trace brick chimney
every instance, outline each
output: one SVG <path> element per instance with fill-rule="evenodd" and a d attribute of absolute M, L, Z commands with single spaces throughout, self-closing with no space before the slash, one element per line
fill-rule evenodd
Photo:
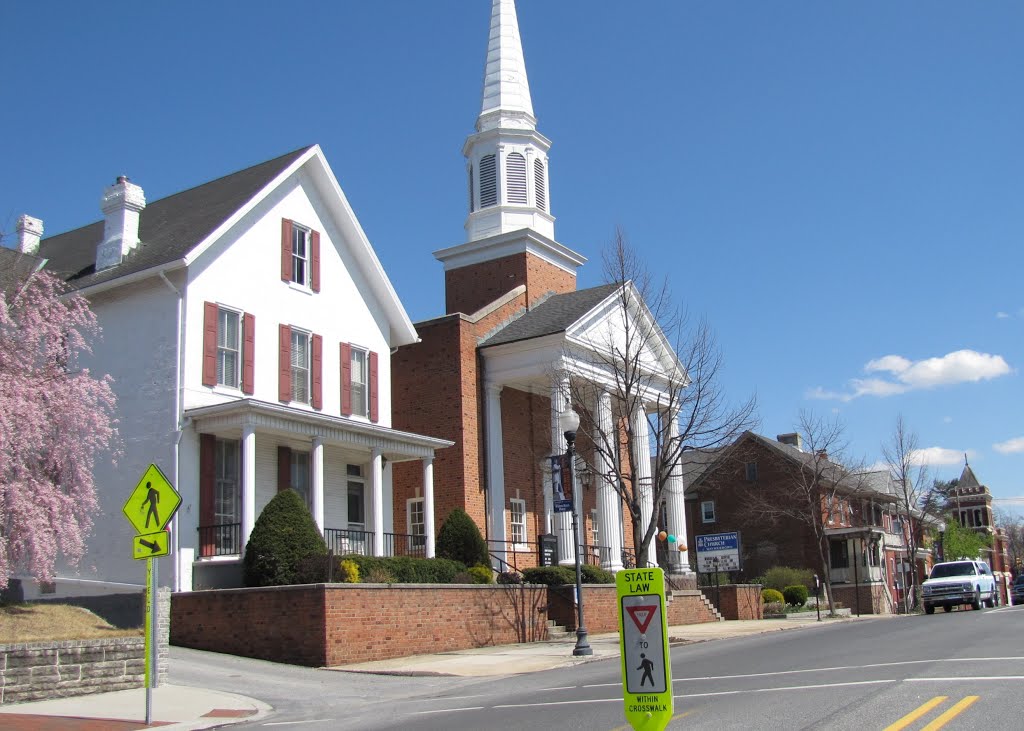
<path fill-rule="evenodd" d="M 142 188 L 134 184 L 125 176 L 119 176 L 114 184 L 106 189 L 101 200 L 101 209 L 105 217 L 103 241 L 97 246 L 96 270 L 100 271 L 120 264 L 124 256 L 128 255 L 139 243 L 139 214 L 144 209 L 146 204 Z"/>
<path fill-rule="evenodd" d="M 779 434 L 776 439 L 780 443 L 792 446 L 802 451 L 802 440 L 800 434 L 793 432 L 795 433 Z"/>
<path fill-rule="evenodd" d="M 38 251 L 39 245 L 43 232 L 43 221 L 39 219 L 26 215 L 19 216 L 16 226 L 17 240 L 17 247 L 20 252 L 28 254 L 35 255 Z"/>

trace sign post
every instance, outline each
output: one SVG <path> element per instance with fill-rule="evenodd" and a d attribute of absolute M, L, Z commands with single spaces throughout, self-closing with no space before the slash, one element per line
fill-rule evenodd
<path fill-rule="evenodd" d="M 615 575 L 619 612 L 620 652 L 623 682 L 624 710 L 626 719 L 635 731 L 663 731 L 671 720 L 674 708 L 665 603 L 664 572 L 659 567 L 620 571 Z"/>
<path fill-rule="evenodd" d="M 148 727 L 152 722 L 152 689 L 158 682 L 157 652 L 158 616 L 157 588 L 158 567 L 155 561 L 156 557 L 168 555 L 170 551 L 169 535 L 165 530 L 181 504 L 181 498 L 170 482 L 155 464 L 151 463 L 123 506 L 123 513 L 138 534 L 133 537 L 132 551 L 133 559 L 146 559 L 145 642 L 145 668 L 146 704 L 145 721 Z"/>

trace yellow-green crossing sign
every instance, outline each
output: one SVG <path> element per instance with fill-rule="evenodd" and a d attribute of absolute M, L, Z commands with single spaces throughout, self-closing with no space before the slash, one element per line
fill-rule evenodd
<path fill-rule="evenodd" d="M 616 575 L 616 582 L 619 613 L 620 645 L 625 717 L 635 731 L 663 731 L 671 720 L 674 710 L 665 602 L 664 573 L 661 568 L 643 568 L 619 571 Z"/>

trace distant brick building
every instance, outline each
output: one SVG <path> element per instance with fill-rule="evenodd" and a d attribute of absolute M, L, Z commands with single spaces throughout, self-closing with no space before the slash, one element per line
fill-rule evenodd
<path fill-rule="evenodd" d="M 947 498 L 946 511 L 950 518 L 958 520 L 962 527 L 971 528 L 990 539 L 991 546 L 982 550 L 980 558 L 988 563 L 1001 589 L 1003 603 L 1007 602 L 1009 585 L 1012 580 L 1012 567 L 1010 563 L 1006 536 L 1001 528 L 996 527 L 992 504 L 993 499 L 988 487 L 980 483 L 970 466 L 966 462 L 961 476 Z"/>

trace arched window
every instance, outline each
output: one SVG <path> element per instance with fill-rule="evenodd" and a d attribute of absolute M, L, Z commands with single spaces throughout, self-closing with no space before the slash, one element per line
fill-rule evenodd
<path fill-rule="evenodd" d="M 496 166 L 496 159 L 494 154 L 490 154 L 481 158 L 479 170 L 480 178 L 480 207 L 484 208 L 497 205 L 497 189 Z"/>
<path fill-rule="evenodd" d="M 519 204 L 527 204 L 527 183 L 526 160 L 522 153 L 514 152 L 508 155 L 506 159 L 506 171 L 507 189 L 506 198 L 508 203 Z"/>
<path fill-rule="evenodd" d="M 534 179 L 536 207 L 542 211 L 547 211 L 546 187 L 545 182 L 545 170 L 543 161 L 539 159 L 534 159 Z"/>

